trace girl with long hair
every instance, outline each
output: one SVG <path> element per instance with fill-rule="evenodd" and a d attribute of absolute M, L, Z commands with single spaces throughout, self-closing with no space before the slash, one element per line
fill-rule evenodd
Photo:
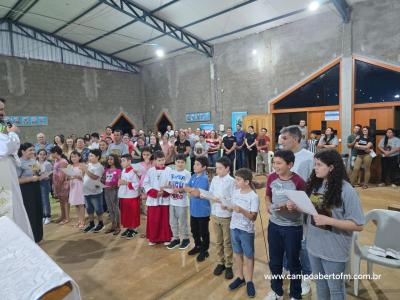
<path fill-rule="evenodd" d="M 309 196 L 318 214 L 312 216 L 308 215 L 306 232 L 307 248 L 311 265 L 312 271 L 315 275 L 321 274 L 329 276 L 329 279 L 316 279 L 317 295 L 317 299 L 345 299 L 346 291 L 344 278 L 337 279 L 340 275 L 345 273 L 346 265 L 350 257 L 353 231 L 362 231 L 365 220 L 360 200 L 356 191 L 349 182 L 343 161 L 341 155 L 336 151 L 332 149 L 319 152 L 315 156 L 315 165 L 311 175 L 306 185 L 306 192 Z M 295 207 L 291 201 L 286 205 L 290 211 Z"/>

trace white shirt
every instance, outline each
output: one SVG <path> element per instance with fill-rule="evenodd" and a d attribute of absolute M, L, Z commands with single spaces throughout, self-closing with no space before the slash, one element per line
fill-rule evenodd
<path fill-rule="evenodd" d="M 128 173 L 126 169 L 124 169 L 121 174 L 121 179 L 127 181 L 127 185 L 121 185 L 118 190 L 118 198 L 135 198 L 139 197 L 139 181 L 138 177 L 134 171 L 133 168 L 129 168 L 129 169 Z"/>
<path fill-rule="evenodd" d="M 235 185 L 234 178 L 228 174 L 223 177 L 215 176 L 212 180 L 209 191 L 213 196 L 217 197 L 221 200 L 228 204 L 232 203 L 231 202 L 233 193 L 235 189 Z M 222 209 L 220 203 L 215 203 L 215 201 L 212 205 L 212 215 L 223 218 L 227 218 L 231 217 L 232 213 L 230 211 Z"/>
<path fill-rule="evenodd" d="M 314 167 L 314 154 L 311 152 L 305 149 L 301 149 L 300 151 L 294 153 L 295 157 L 295 161 L 293 166 L 291 169 L 291 171 L 299 175 L 303 180 L 307 182 L 311 174 Z"/>
<path fill-rule="evenodd" d="M 241 193 L 241 189 L 235 189 L 232 199 L 232 206 L 239 206 L 245 210 L 251 212 L 258 212 L 259 208 L 259 199 L 257 194 L 253 191 L 245 193 Z M 239 229 L 251 233 L 255 233 L 254 222 L 252 221 L 242 214 L 234 211 L 232 215 L 230 226 L 231 229 Z"/>
<path fill-rule="evenodd" d="M 145 176 L 143 183 L 143 187 L 147 193 L 152 189 L 159 191 L 163 187 L 168 186 L 168 182 L 169 174 L 172 168 L 167 167 L 163 170 L 159 170 L 154 167 L 150 168 Z M 170 196 L 166 197 L 160 197 L 154 198 L 147 195 L 146 205 L 149 206 L 170 205 Z"/>
<path fill-rule="evenodd" d="M 83 194 L 86 195 L 95 195 L 99 194 L 103 192 L 102 184 L 101 184 L 100 180 L 104 172 L 104 167 L 99 163 L 94 164 L 90 163 L 88 165 L 88 171 L 94 175 L 98 176 L 99 177 L 96 181 L 91 178 L 86 174 L 84 175 L 83 182 Z"/>

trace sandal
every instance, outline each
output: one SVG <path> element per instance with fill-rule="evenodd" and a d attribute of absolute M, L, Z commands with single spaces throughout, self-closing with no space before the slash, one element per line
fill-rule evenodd
<path fill-rule="evenodd" d="M 105 231 L 105 234 L 108 234 L 114 232 L 115 230 L 115 229 L 111 227 Z"/>

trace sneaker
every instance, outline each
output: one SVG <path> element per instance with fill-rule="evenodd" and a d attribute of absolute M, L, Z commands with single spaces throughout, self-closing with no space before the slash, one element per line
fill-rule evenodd
<path fill-rule="evenodd" d="M 256 293 L 254 285 L 252 281 L 250 281 L 246 283 L 247 293 L 248 297 L 250 298 L 254 298 Z"/>
<path fill-rule="evenodd" d="M 240 279 L 238 276 L 229 286 L 229 290 L 233 291 L 234 290 L 239 288 L 245 284 L 245 280 L 244 279 Z"/>
<path fill-rule="evenodd" d="M 172 240 L 167 247 L 167 249 L 171 250 L 174 249 L 180 245 L 180 240 L 178 239 L 174 239 L 176 240 Z"/>
<path fill-rule="evenodd" d="M 196 257 L 198 258 L 196 258 L 198 262 L 203 262 L 208 256 L 209 258 L 209 254 L 208 251 L 203 251 Z"/>
<path fill-rule="evenodd" d="M 378 187 L 385 187 L 387 185 L 385 183 L 382 183 L 378 184 Z"/>
<path fill-rule="evenodd" d="M 395 184 L 391 184 L 392 189 L 393 188 L 397 188 L 397 185 Z"/>
<path fill-rule="evenodd" d="M 233 280 L 233 274 L 234 276 L 233 272 L 232 267 L 227 267 L 225 271 L 225 279 L 231 280 L 232 278 Z"/>
<path fill-rule="evenodd" d="M 195 246 L 196 247 L 192 248 L 189 252 L 188 250 L 188 255 L 191 256 L 195 255 L 199 253 L 200 253 L 200 248 Z"/>
<path fill-rule="evenodd" d="M 131 229 L 131 231 L 134 235 L 138 235 L 139 234 L 135 229 Z"/>
<path fill-rule="evenodd" d="M 280 296 L 273 291 L 272 292 L 271 290 L 267 296 L 262 299 L 264 300 L 283 300 L 283 296 Z"/>
<path fill-rule="evenodd" d="M 152 246 L 156 245 L 156 243 L 150 242 L 148 242 L 149 247 L 150 246 Z"/>
<path fill-rule="evenodd" d="M 302 296 L 309 294 L 311 290 L 311 286 L 310 281 L 309 279 L 303 279 L 301 283 L 302 292 L 301 293 Z"/>
<path fill-rule="evenodd" d="M 165 246 L 169 246 L 171 242 L 164 242 L 163 245 Z"/>
<path fill-rule="evenodd" d="M 225 266 L 222 264 L 218 264 L 214 270 L 213 274 L 216 276 L 218 276 L 222 274 L 225 269 Z"/>
<path fill-rule="evenodd" d="M 44 220 L 43 224 L 46 225 L 50 224 L 51 223 L 51 219 L 49 217 L 45 217 L 47 218 L 44 218 Z"/>
<path fill-rule="evenodd" d="M 44 225 L 45 219 L 45 218 L 42 218 L 42 222 Z"/>
<path fill-rule="evenodd" d="M 94 233 L 97 233 L 103 230 L 105 226 L 104 227 L 103 223 L 99 223 L 93 230 Z"/>
<path fill-rule="evenodd" d="M 293 297 L 292 298 L 291 296 L 290 300 L 301 300 Z"/>
<path fill-rule="evenodd" d="M 127 229 L 121 234 L 121 237 L 125 237 L 129 232 L 131 230 Z"/>
<path fill-rule="evenodd" d="M 128 230 L 130 231 L 126 234 L 125 238 L 129 240 L 134 238 L 135 236 L 134 232 L 132 230 Z"/>
<path fill-rule="evenodd" d="M 188 248 L 190 244 L 190 240 L 188 239 L 183 239 L 179 247 L 180 250 L 183 250 Z"/>
<path fill-rule="evenodd" d="M 95 230 L 93 229 L 96 227 L 94 223 L 89 223 L 85 228 L 83 231 L 85 233 Z"/>

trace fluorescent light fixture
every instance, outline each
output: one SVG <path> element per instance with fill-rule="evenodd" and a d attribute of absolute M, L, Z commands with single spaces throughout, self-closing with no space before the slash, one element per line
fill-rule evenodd
<path fill-rule="evenodd" d="M 160 58 L 164 57 L 165 54 L 163 50 L 161 49 L 157 49 L 155 53 L 156 53 L 156 56 Z"/>
<path fill-rule="evenodd" d="M 316 11 L 320 6 L 320 5 L 319 1 L 312 1 L 309 5 L 308 7 L 310 11 Z"/>
<path fill-rule="evenodd" d="M 400 97 L 399 93 L 398 95 L 397 93 L 394 97 L 394 98 L 399 99 Z"/>
<path fill-rule="evenodd" d="M 252 50 L 252 55 L 256 55 L 257 54 L 257 50 L 255 49 Z"/>

